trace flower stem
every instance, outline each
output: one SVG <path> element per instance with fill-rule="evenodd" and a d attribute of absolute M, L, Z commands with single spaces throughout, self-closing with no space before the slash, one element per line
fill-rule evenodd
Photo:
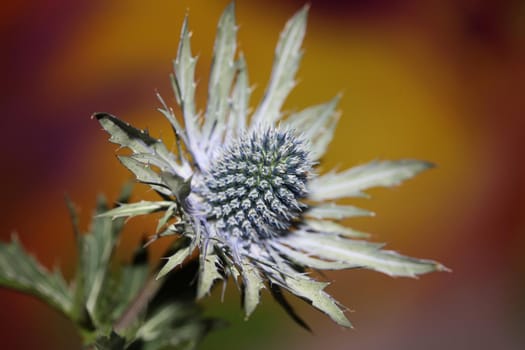
<path fill-rule="evenodd" d="M 160 288 L 162 286 L 162 282 L 156 279 L 153 275 L 146 283 L 129 307 L 116 322 L 114 325 L 114 331 L 119 334 L 123 331 L 135 321 L 139 314 L 147 307 L 149 302 Z"/>

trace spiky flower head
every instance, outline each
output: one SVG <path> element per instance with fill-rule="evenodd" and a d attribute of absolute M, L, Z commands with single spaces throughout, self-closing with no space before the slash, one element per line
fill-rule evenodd
<path fill-rule="evenodd" d="M 248 105 L 250 94 L 246 65 L 242 54 L 236 55 L 236 27 L 233 2 L 226 9 L 219 22 L 209 83 L 208 101 L 204 115 L 197 114 L 194 102 L 195 88 L 194 75 L 196 60 L 191 53 L 187 17 L 183 25 L 177 58 L 174 62 L 173 89 L 183 117 L 181 122 L 160 97 L 161 111 L 171 124 L 176 136 L 177 153 L 170 153 L 162 141 L 108 114 L 100 113 L 94 115 L 111 136 L 110 141 L 131 149 L 133 155 L 118 157 L 140 182 L 149 184 L 164 200 L 153 202 L 140 202 L 121 206 L 106 214 L 115 217 L 139 215 L 164 210 L 153 240 L 166 235 L 180 235 L 175 244 L 175 252 L 159 272 L 160 278 L 189 258 L 195 249 L 199 250 L 200 268 L 198 284 L 198 298 L 208 294 L 215 281 L 231 278 L 241 286 L 246 317 L 252 313 L 260 299 L 260 290 L 267 287 L 275 298 L 299 321 L 283 297 L 282 288 L 307 301 L 341 325 L 350 326 L 342 308 L 324 290 L 328 283 L 315 280 L 308 272 L 312 269 L 329 270 L 361 267 L 379 271 L 392 276 L 412 276 L 446 268 L 434 261 L 409 258 L 390 251 L 381 250 L 382 245 L 365 241 L 367 235 L 337 223 L 342 219 L 373 214 L 365 210 L 337 203 L 342 198 L 363 196 L 366 189 L 377 186 L 393 186 L 430 167 L 430 163 L 414 160 L 376 161 L 343 171 L 317 175 L 316 167 L 333 136 L 338 118 L 336 107 L 339 97 L 284 117 L 281 109 L 286 97 L 295 84 L 295 76 L 301 56 L 301 45 L 305 32 L 308 7 L 304 7 L 288 21 L 277 44 L 273 71 L 262 101 L 250 116 Z"/>

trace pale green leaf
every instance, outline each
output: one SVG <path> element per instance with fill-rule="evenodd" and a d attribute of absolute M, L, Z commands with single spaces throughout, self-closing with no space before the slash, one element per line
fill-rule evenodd
<path fill-rule="evenodd" d="M 107 113 L 97 113 L 93 115 L 110 135 L 110 141 L 123 147 L 126 147 L 133 151 L 133 153 L 142 156 L 137 156 L 136 160 L 140 161 L 142 157 L 145 164 L 158 166 L 162 171 L 180 172 L 181 167 L 177 162 L 173 154 L 169 152 L 164 144 L 160 139 L 156 139 L 150 136 L 147 131 L 134 128 L 133 126 Z"/>
<path fill-rule="evenodd" d="M 196 151 L 194 146 L 198 146 L 201 138 L 199 127 L 195 110 L 195 90 L 196 84 L 194 80 L 196 61 L 198 60 L 191 55 L 190 37 L 191 35 L 188 29 L 188 17 L 186 16 L 183 23 L 179 44 L 177 56 L 174 62 L 174 76 L 172 76 L 172 81 L 175 94 L 178 102 L 182 109 L 186 131 L 189 143 L 193 150 Z"/>
<path fill-rule="evenodd" d="M 215 43 L 209 82 L 208 87 L 208 98 L 206 114 L 202 130 L 203 134 L 203 141 L 209 140 L 208 144 L 213 145 L 215 140 L 220 141 L 226 128 L 225 120 L 228 107 L 228 97 L 230 93 L 235 73 L 234 57 L 236 50 L 236 35 L 237 27 L 235 21 L 235 3 L 231 2 L 224 11 L 219 21 Z"/>
<path fill-rule="evenodd" d="M 280 118 L 280 110 L 285 100 L 289 93 L 295 85 L 295 77 L 302 54 L 301 49 L 302 42 L 305 34 L 308 6 L 304 6 L 301 10 L 296 13 L 287 23 L 281 34 L 276 48 L 274 61 L 270 81 L 264 95 L 262 102 L 254 113 L 251 125 L 255 127 L 264 122 L 270 125 Z"/>
<path fill-rule="evenodd" d="M 123 204 L 113 209 L 104 212 L 98 215 L 100 217 L 109 217 L 114 219 L 121 217 L 131 217 L 148 214 L 168 208 L 174 205 L 175 202 L 161 201 L 140 201 L 135 203 Z"/>
<path fill-rule="evenodd" d="M 179 137 L 186 144 L 188 144 L 188 138 L 186 132 L 184 128 L 179 122 L 175 115 L 173 109 L 168 107 L 161 95 L 157 93 L 157 97 L 162 105 L 162 108 L 158 108 L 158 111 L 161 112 L 170 123 L 174 132 L 176 138 L 178 142 L 180 142 Z M 178 154 L 181 159 L 186 166 L 187 164 L 185 157 L 180 149 Z"/>
<path fill-rule="evenodd" d="M 347 263 L 342 262 L 338 261 L 329 261 L 320 259 L 316 257 L 311 254 L 296 250 L 293 249 L 277 241 L 272 241 L 271 243 L 273 248 L 275 249 L 289 260 L 306 268 L 310 268 L 322 270 L 338 270 L 345 269 L 353 267 Z"/>
<path fill-rule="evenodd" d="M 158 274 L 156 278 L 159 279 L 161 278 L 178 266 L 182 264 L 191 254 L 193 250 L 193 246 L 187 246 L 176 251 L 173 255 L 168 258 L 166 263 L 161 269 Z"/>
<path fill-rule="evenodd" d="M 303 228 L 306 230 L 313 231 L 320 234 L 335 234 L 344 236 L 348 237 L 359 238 L 365 238 L 369 237 L 369 234 L 361 232 L 339 224 L 332 221 L 322 220 L 304 220 L 304 224 Z"/>
<path fill-rule="evenodd" d="M 186 180 L 178 175 L 167 172 L 161 172 L 160 176 L 163 183 L 171 192 L 177 199 L 181 203 L 187 198 L 191 191 L 191 177 Z"/>
<path fill-rule="evenodd" d="M 209 293 L 215 281 L 223 278 L 220 272 L 220 265 L 218 255 L 209 253 L 204 256 L 203 257 L 201 253 L 201 262 L 199 278 L 197 292 L 197 298 L 199 299 L 203 297 Z"/>
<path fill-rule="evenodd" d="M 316 281 L 304 276 L 297 276 L 293 278 L 289 277 L 285 278 L 286 284 L 282 286 L 294 294 L 309 301 L 314 307 L 328 315 L 333 321 L 342 326 L 347 327 L 352 327 L 351 324 L 344 314 L 344 313 L 333 298 L 323 290 L 330 283 Z"/>
<path fill-rule="evenodd" d="M 245 132 L 246 128 L 248 114 L 249 102 L 251 91 L 249 87 L 246 63 L 244 57 L 241 53 L 239 58 L 236 63 L 238 71 L 235 84 L 232 92 L 231 101 L 232 99 L 230 113 L 228 119 L 228 123 L 225 140 L 229 140 L 233 137 L 239 137 Z"/>
<path fill-rule="evenodd" d="M 296 231 L 295 235 L 291 235 L 281 241 L 294 249 L 303 251 L 329 261 L 336 261 L 348 264 L 348 267 L 360 267 L 369 269 L 384 273 L 391 276 L 397 276 L 414 277 L 418 275 L 436 271 L 443 271 L 448 270 L 444 266 L 434 261 L 407 257 L 391 251 L 382 250 L 383 244 L 373 243 L 362 241 L 353 240 L 337 236 L 302 232 L 303 231 Z"/>
<path fill-rule="evenodd" d="M 256 268 L 251 265 L 248 261 L 246 264 L 243 264 L 241 274 L 243 282 L 243 306 L 245 313 L 246 319 L 252 314 L 256 307 L 259 303 L 260 299 L 260 290 L 264 288 L 264 283 L 262 278 L 260 274 Z"/>
<path fill-rule="evenodd" d="M 348 197 L 359 197 L 366 196 L 362 191 L 376 186 L 387 187 L 397 185 L 423 171 L 432 167 L 432 164 L 424 161 L 412 160 L 400 160 L 398 161 L 376 161 L 349 169 L 339 173 L 330 173 L 323 175 L 311 180 L 309 184 L 310 194 L 309 198 L 318 201 Z"/>
<path fill-rule="evenodd" d="M 152 169 L 147 165 L 136 160 L 132 157 L 124 156 L 118 156 L 118 158 L 123 165 L 135 175 L 137 181 L 148 184 L 154 189 L 159 192 L 163 194 L 168 196 L 172 195 L 171 191 L 164 185 L 162 180 L 159 174 L 158 174 Z"/>
<path fill-rule="evenodd" d="M 172 202 L 171 204 L 166 210 L 164 214 L 158 221 L 155 233 L 159 233 L 162 228 L 167 225 L 168 221 L 174 216 L 174 213 L 177 208 L 177 206 L 176 202 Z"/>
<path fill-rule="evenodd" d="M 323 203 L 321 204 L 317 204 L 309 208 L 305 213 L 306 216 L 311 217 L 318 219 L 330 219 L 341 220 L 346 218 L 366 216 L 373 216 L 375 213 L 354 206 L 346 205 L 341 205 L 334 203 Z"/>
<path fill-rule="evenodd" d="M 0 286 L 12 289 L 33 295 L 52 306 L 68 316 L 72 309 L 73 301 L 73 297 L 65 281 L 59 272 L 52 273 L 48 271 L 31 256 L 26 253 L 20 244 L 16 236 L 13 235 L 11 243 L 8 244 L 0 242 Z"/>
<path fill-rule="evenodd" d="M 307 108 L 297 113 L 292 114 L 286 119 L 285 124 L 296 130 L 303 135 L 311 143 L 311 156 L 313 160 L 318 160 L 323 156 L 327 148 L 333 137 L 338 120 L 338 114 L 335 109 L 341 97 L 338 95 L 329 102 Z"/>

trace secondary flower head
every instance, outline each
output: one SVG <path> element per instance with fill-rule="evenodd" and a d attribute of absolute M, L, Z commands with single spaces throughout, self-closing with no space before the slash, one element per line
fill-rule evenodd
<path fill-rule="evenodd" d="M 351 326 L 342 309 L 324 290 L 328 283 L 315 280 L 309 274 L 309 270 L 367 268 L 395 276 L 412 276 L 446 268 L 434 261 L 409 258 L 390 251 L 381 250 L 382 245 L 365 241 L 367 235 L 344 226 L 337 222 L 343 219 L 373 214 L 365 210 L 338 203 L 339 199 L 366 195 L 362 191 L 375 186 L 393 186 L 430 167 L 429 163 L 415 160 L 377 161 L 342 171 L 317 175 L 316 167 L 333 136 L 339 115 L 335 110 L 339 96 L 324 104 L 316 105 L 286 116 L 280 111 L 285 99 L 295 84 L 295 76 L 302 53 L 301 46 L 306 27 L 307 7 L 303 8 L 288 21 L 277 44 L 273 71 L 262 101 L 250 116 L 248 106 L 250 91 L 245 61 L 241 53 L 237 57 L 234 7 L 232 3 L 226 9 L 219 22 L 208 89 L 208 101 L 204 114 L 197 113 L 194 102 L 195 88 L 194 75 L 196 60 L 191 53 L 187 17 L 184 22 L 172 80 L 175 96 L 183 114 L 181 121 L 159 96 L 162 106 L 160 110 L 169 121 L 175 133 L 177 152 L 171 153 L 162 141 L 108 114 L 100 113 L 95 115 L 105 130 L 111 134 L 111 141 L 131 149 L 132 155 L 119 157 L 122 163 L 136 175 L 138 181 L 149 184 L 162 197 L 162 201 L 128 204 L 106 213 L 114 217 L 139 215 L 157 211 L 164 211 L 153 240 L 166 235 L 179 235 L 172 255 L 159 273 L 160 278 L 185 261 L 195 250 L 199 250 L 200 268 L 197 297 L 207 295 L 216 280 L 232 279 L 242 288 L 243 304 L 247 317 L 252 313 L 259 301 L 261 289 L 267 287 L 275 298 L 300 322 L 283 297 L 281 288 L 307 301 L 343 326 Z"/>

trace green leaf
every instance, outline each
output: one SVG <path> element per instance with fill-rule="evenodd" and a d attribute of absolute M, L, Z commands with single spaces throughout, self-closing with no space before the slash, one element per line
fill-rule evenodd
<path fill-rule="evenodd" d="M 354 206 L 346 205 L 341 205 L 334 203 L 321 203 L 313 206 L 308 209 L 305 213 L 306 216 L 311 217 L 318 219 L 332 219 L 339 220 L 347 218 L 355 217 L 368 216 L 374 216 L 374 213 Z"/>
<path fill-rule="evenodd" d="M 113 219 L 123 217 L 133 217 L 148 214 L 166 209 L 174 205 L 174 202 L 162 201 L 139 201 L 139 202 L 127 204 L 123 204 L 116 208 L 109 210 L 98 215 L 100 217 L 108 217 Z"/>
<path fill-rule="evenodd" d="M 363 165 L 351 168 L 340 173 L 329 173 L 318 177 L 310 181 L 309 186 L 311 193 L 309 198 L 316 201 L 320 201 L 330 199 L 336 199 L 346 197 L 361 197 L 366 196 L 362 191 L 370 188 L 379 186 L 386 187 L 397 185 L 423 171 L 433 167 L 433 164 L 424 161 L 412 160 L 401 160 L 397 161 L 376 161 Z"/>
<path fill-rule="evenodd" d="M 236 68 L 234 62 L 234 57 L 236 50 L 236 35 L 237 27 L 235 21 L 235 3 L 231 2 L 224 11 L 219 21 L 215 43 L 209 82 L 208 87 L 208 99 L 206 115 L 202 129 L 203 135 L 203 141 L 207 141 L 209 146 L 215 144 L 214 140 L 222 141 L 220 136 L 224 135 L 226 127 L 225 120 L 228 107 L 228 96 L 231 90 Z"/>
<path fill-rule="evenodd" d="M 122 226 L 120 221 L 114 221 L 109 217 L 102 217 L 99 215 L 109 210 L 106 201 L 103 197 L 99 197 L 97 205 L 96 215 L 93 219 L 89 233 L 81 237 L 82 241 L 81 245 L 82 249 L 80 256 L 82 270 L 76 272 L 82 274 L 84 282 L 84 292 L 86 300 L 85 302 L 86 308 L 95 322 L 99 322 L 98 315 L 97 305 L 99 297 L 103 290 L 111 258 Z"/>
<path fill-rule="evenodd" d="M 311 144 L 311 155 L 313 160 L 319 160 L 324 154 L 333 137 L 337 123 L 340 115 L 334 111 L 340 99 L 339 95 L 328 102 L 323 104 L 309 107 L 297 113 L 291 114 L 284 124 L 294 128 L 307 139 Z"/>
<path fill-rule="evenodd" d="M 70 315 L 73 303 L 73 297 L 64 279 L 58 271 L 52 273 L 48 271 L 31 256 L 26 253 L 14 234 L 11 243 L 7 244 L 0 242 L 0 286 L 12 289 L 33 295 L 65 314 Z"/>
<path fill-rule="evenodd" d="M 124 350 L 126 347 L 126 340 L 122 337 L 116 333 L 112 331 L 109 336 L 101 336 L 97 338 L 94 345 L 97 350 Z"/>
<path fill-rule="evenodd" d="M 134 255 L 133 260 L 131 264 L 124 265 L 120 274 L 116 288 L 112 290 L 105 290 L 105 294 L 111 295 L 112 304 L 104 306 L 110 311 L 110 320 L 114 321 L 121 317 L 124 312 L 128 308 L 144 286 L 149 275 L 148 255 L 146 249 L 142 246 L 137 249 Z"/>
<path fill-rule="evenodd" d="M 308 6 L 304 6 L 301 10 L 296 13 L 287 23 L 281 34 L 276 49 L 273 67 L 269 84 L 265 92 L 262 102 L 254 113 L 252 120 L 252 126 L 256 127 L 263 122 L 271 125 L 280 118 L 280 110 L 286 98 L 291 90 L 295 85 L 295 75 L 298 69 L 300 60 L 302 55 L 301 48 L 306 29 L 306 23 L 308 10 Z"/>
<path fill-rule="evenodd" d="M 369 269 L 384 273 L 393 276 L 414 277 L 418 275 L 435 271 L 447 271 L 446 267 L 432 260 L 417 259 L 404 256 L 392 251 L 382 250 L 383 244 L 373 243 L 348 239 L 342 237 L 331 235 L 324 235 L 317 233 L 308 233 L 298 230 L 293 234 L 280 241 L 290 247 L 329 261 L 334 261 L 347 264 L 347 268 L 356 267 L 360 267 Z"/>

